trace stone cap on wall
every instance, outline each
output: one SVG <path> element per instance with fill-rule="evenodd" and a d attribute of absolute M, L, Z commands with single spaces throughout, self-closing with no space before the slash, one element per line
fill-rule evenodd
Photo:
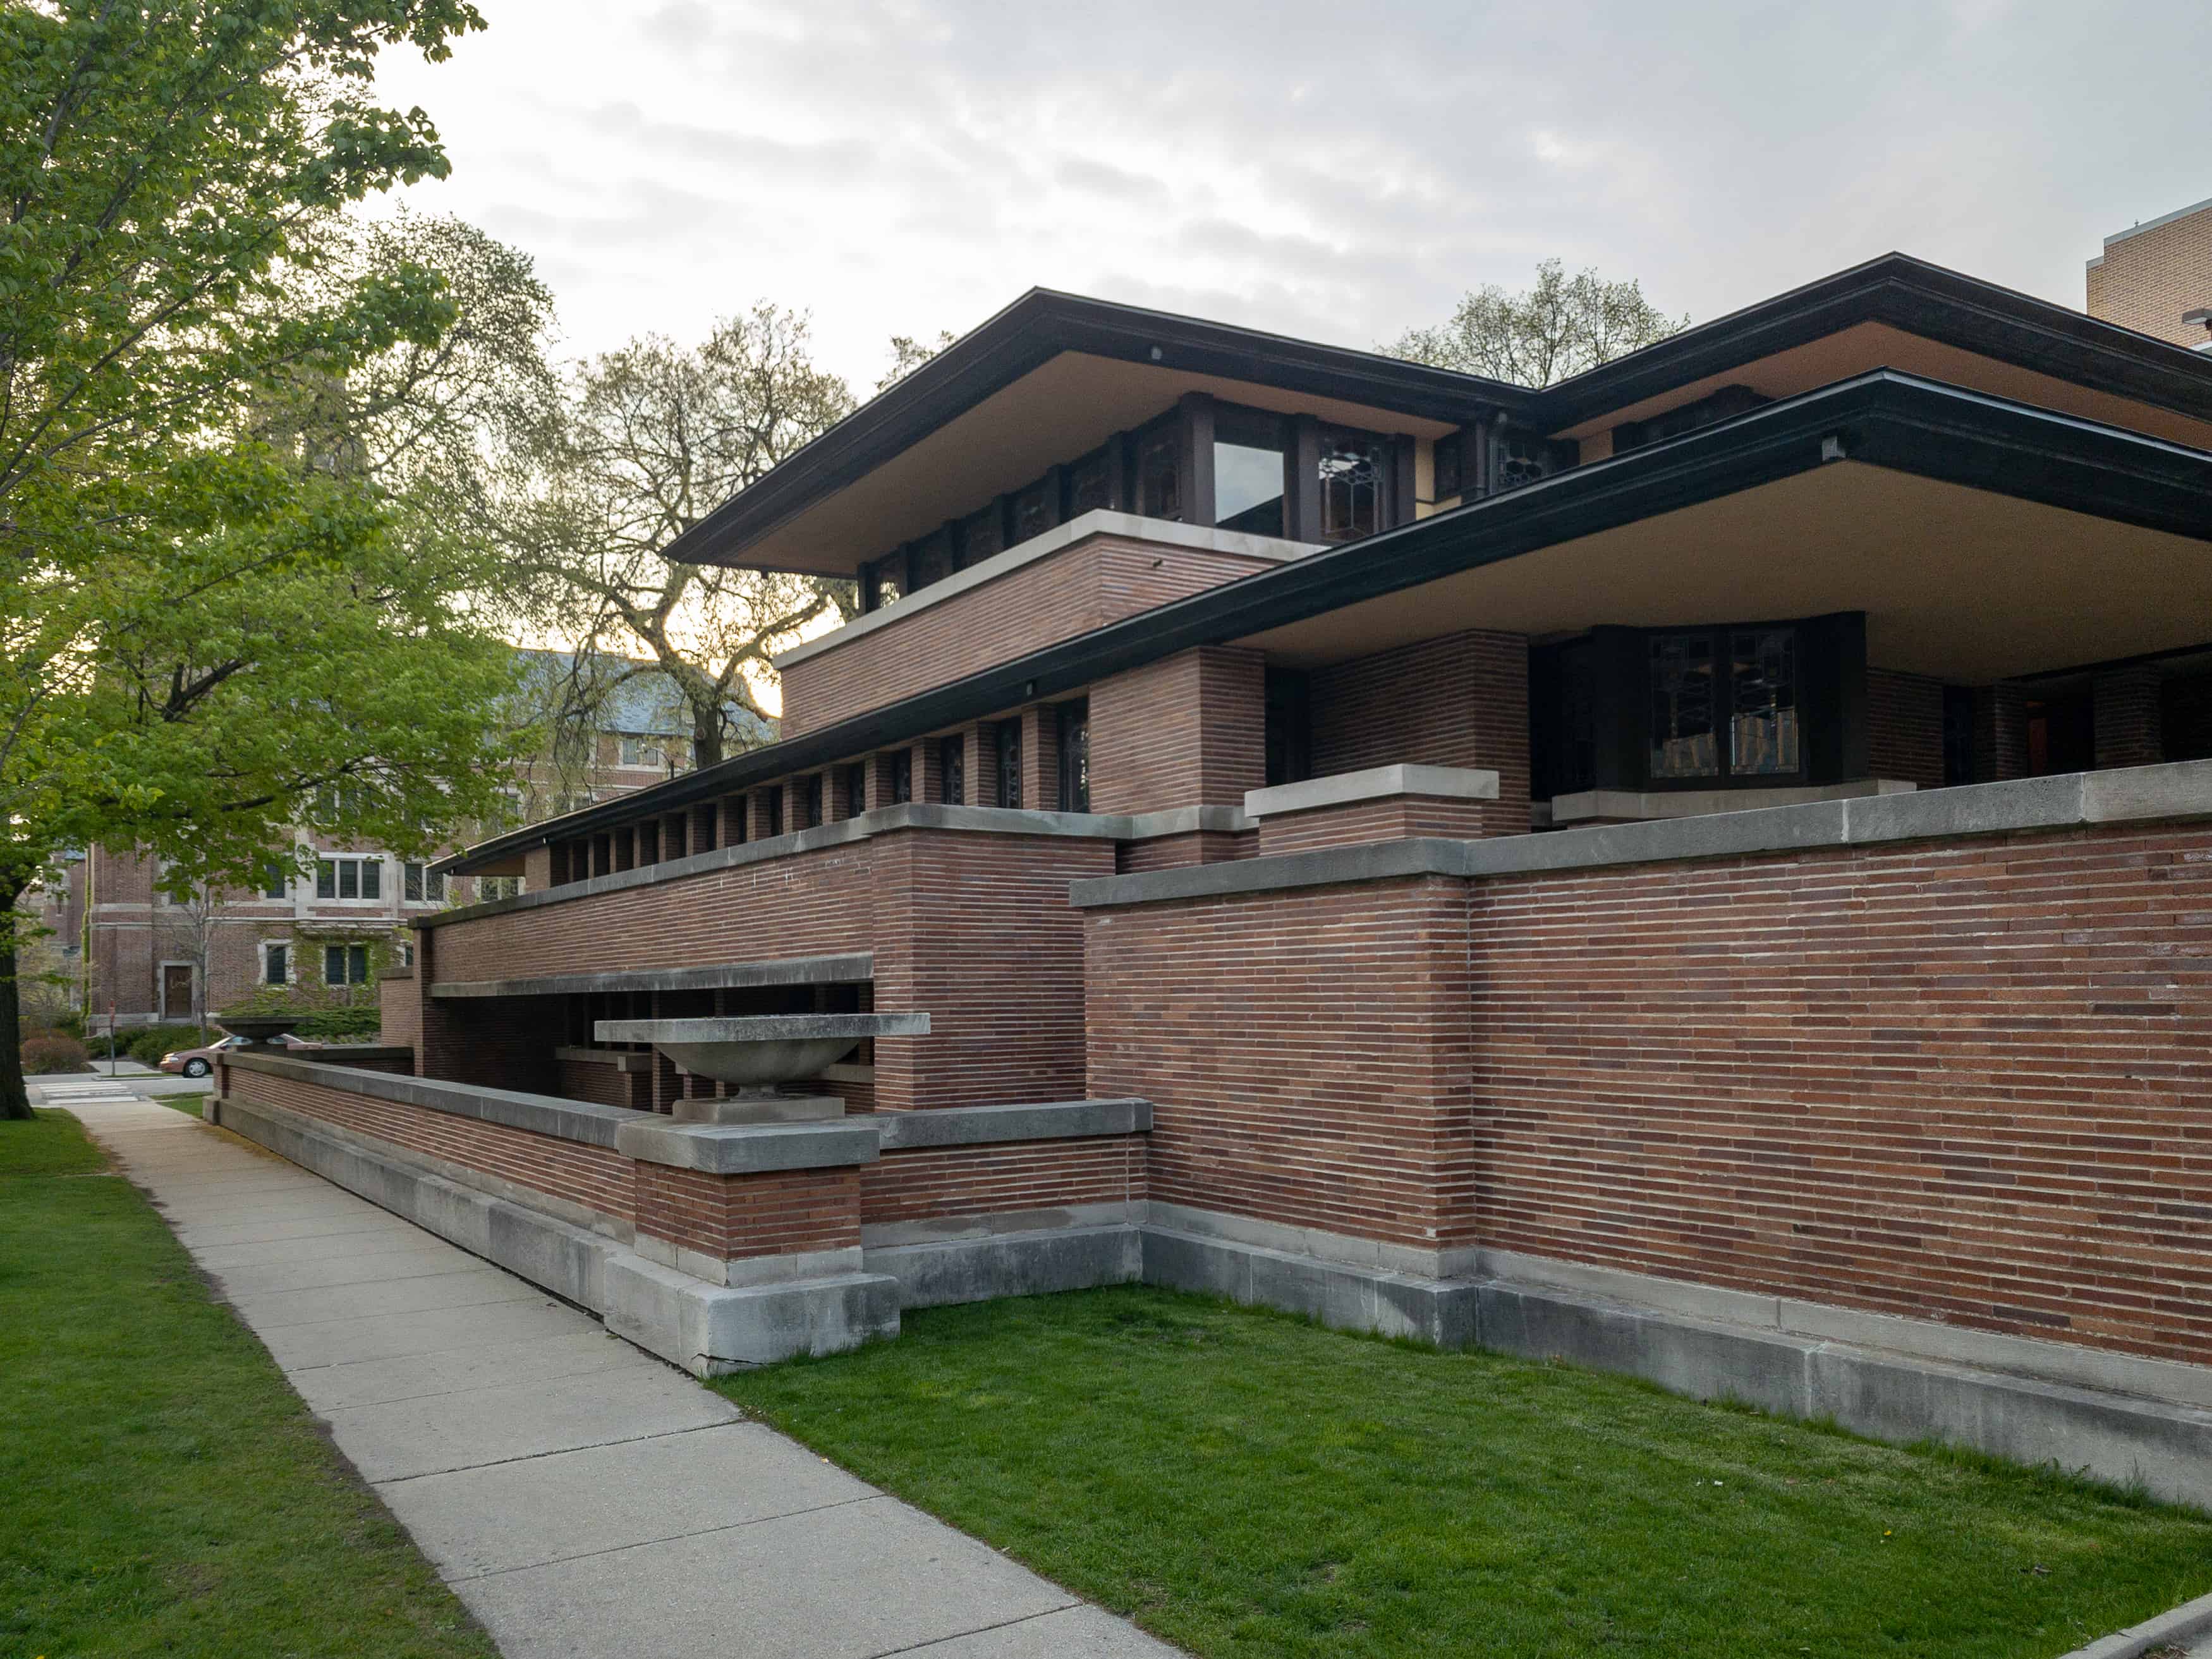
<path fill-rule="evenodd" d="M 1499 798 L 1499 775 L 1496 770 L 1411 764 L 1391 764 L 1249 791 L 1244 796 L 1243 812 L 1251 819 L 1401 797 L 1492 801 Z"/>
<path fill-rule="evenodd" d="M 1073 881 L 1069 888 L 1073 905 L 1090 908 L 1420 876 L 1480 878 L 1660 862 L 2153 822 L 2212 818 L 2212 759 L 2052 776 L 1650 822 L 1510 836 L 1478 841 L 1413 838 Z"/>
<path fill-rule="evenodd" d="M 866 981 L 872 979 L 872 952 L 860 951 L 678 968 L 528 976 L 500 980 L 437 982 L 429 990 L 434 998 L 445 999 L 708 989 Z"/>
<path fill-rule="evenodd" d="M 522 1092 L 357 1069 L 231 1049 L 222 1057 L 222 1065 L 543 1134 L 613 1149 L 620 1126 L 647 1115 L 628 1109 Z"/>

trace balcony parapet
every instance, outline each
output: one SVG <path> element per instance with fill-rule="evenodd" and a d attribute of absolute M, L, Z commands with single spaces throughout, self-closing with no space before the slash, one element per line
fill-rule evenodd
<path fill-rule="evenodd" d="M 1201 831 L 1240 832 L 1252 826 L 1240 808 L 1219 805 L 1190 806 L 1138 814 L 1085 814 L 1024 809 L 912 803 L 872 810 L 841 822 L 717 848 L 699 854 L 419 917 L 416 927 L 434 927 L 599 895 L 642 888 L 714 872 L 862 842 L 876 836 L 908 830 L 938 830 L 974 834 L 1075 838 L 1113 842 L 1138 842 Z"/>
<path fill-rule="evenodd" d="M 1479 840 L 1416 837 L 1073 881 L 1069 894 L 1076 908 L 1091 908 L 1430 875 L 1474 878 L 1594 869 L 1609 866 L 2172 820 L 2212 819 L 2212 761 L 2195 761 L 1661 820 Z"/>

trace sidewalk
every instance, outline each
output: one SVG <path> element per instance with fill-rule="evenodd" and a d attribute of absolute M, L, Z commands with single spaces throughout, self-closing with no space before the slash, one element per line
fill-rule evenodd
<path fill-rule="evenodd" d="M 84 1076 L 44 1080 L 41 1103 L 69 1106 L 145 1191 L 356 1466 L 511 1659 L 610 1654 L 856 1659 L 915 1653 L 933 1659 L 1115 1659 L 1176 1652 L 757 1423 L 686 1376 L 605 1334 L 596 1322 L 521 1280 L 261 1150 L 129 1092 L 123 1081 Z"/>

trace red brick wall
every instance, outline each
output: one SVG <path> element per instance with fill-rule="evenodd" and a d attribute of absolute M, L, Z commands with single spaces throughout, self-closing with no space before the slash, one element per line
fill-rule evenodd
<path fill-rule="evenodd" d="M 1066 902 L 1069 880 L 1114 872 L 1110 842 L 908 830 L 664 883 L 447 924 L 428 931 L 436 942 L 425 958 L 434 981 L 495 979 L 541 973 L 682 966 L 872 950 L 876 1008 L 931 1013 L 932 1036 L 877 1041 L 874 1104 L 880 1109 L 1038 1101 L 1076 1093 L 1083 1072 L 1080 919 Z M 425 1074 L 499 1084 L 487 1071 L 509 1070 L 544 1079 L 503 1085 L 554 1092 L 550 1048 L 566 1041 L 556 998 L 550 1012 L 520 999 L 432 1000 Z M 520 1056 L 491 1037 L 503 1030 L 532 1046 Z"/>
<path fill-rule="evenodd" d="M 859 1244 L 859 1169 L 851 1166 L 730 1176 L 641 1162 L 636 1166 L 636 1225 L 640 1231 L 715 1258 L 769 1255 L 854 1247 Z"/>
<path fill-rule="evenodd" d="M 1292 854 L 1327 847 L 1416 837 L 1477 838 L 1482 835 L 1490 802 L 1418 796 L 1399 796 L 1263 817 L 1257 833 L 1257 853 L 1262 856 Z"/>
<path fill-rule="evenodd" d="M 1097 536 L 784 669 L 781 735 L 787 739 L 1271 565 L 1269 562 L 1113 537 Z"/>
<path fill-rule="evenodd" d="M 1153 1199 L 1431 1248 L 1458 1242 L 1470 1206 L 1472 1090 L 1466 884 L 1440 878 L 1180 902 L 1089 913 L 1090 1095 L 1146 1097 L 1155 1105 L 1146 1183 Z"/>
<path fill-rule="evenodd" d="M 1245 793 L 1265 784 L 1265 657 L 1255 651 L 1209 647 L 1187 651 L 1094 684 L 1089 695 L 1091 811 L 1104 813 L 1141 813 L 1193 805 L 1241 805 Z"/>
<path fill-rule="evenodd" d="M 562 1097 L 641 1110 L 654 1109 L 651 1073 L 624 1073 L 613 1066 L 562 1059 L 555 1061 L 556 1093 Z"/>
<path fill-rule="evenodd" d="M 1874 777 L 1911 782 L 1920 788 L 1939 788 L 1944 784 L 1943 721 L 1943 687 L 1940 681 L 1923 676 L 1869 668 L 1867 677 L 1869 757 Z"/>
<path fill-rule="evenodd" d="M 1119 843 L 1116 870 L 1124 874 L 1252 856 L 1256 850 L 1257 837 L 1255 832 L 1194 831 L 1187 834 L 1160 836 L 1139 842 Z"/>
<path fill-rule="evenodd" d="M 1137 1200 L 1146 1196 L 1146 1137 L 1122 1136 L 886 1151 L 878 1162 L 860 1168 L 860 1218 L 863 1224 L 927 1220 Z"/>
<path fill-rule="evenodd" d="M 1665 1274 L 2200 1361 L 2212 1356 L 2212 830 L 2092 832 L 1497 882 L 1475 888 L 1473 927 L 1481 996 L 1477 1079 L 1486 1147 L 1478 1228 L 1490 1243 Z"/>
<path fill-rule="evenodd" d="M 415 1050 L 419 1062 L 422 1036 L 421 981 L 413 971 L 389 973 L 381 977 L 377 988 L 380 1000 L 380 1041 L 385 1043 L 408 1046 Z"/>
<path fill-rule="evenodd" d="M 1500 778 L 1500 796 L 1483 811 L 1484 835 L 1524 833 L 1530 828 L 1527 641 L 1518 635 L 1472 631 L 1440 637 L 1312 672 L 1313 775 L 1322 776 L 1389 764 L 1411 763 L 1497 770 Z"/>
<path fill-rule="evenodd" d="M 1091 1090 L 1154 1101 L 1150 1192 L 1177 1202 L 1408 1243 L 1486 1245 L 1705 1283 L 2203 1363 L 2212 1356 L 2212 828 L 2115 829 L 1517 877 L 1465 884 L 1431 878 L 1091 912 Z"/>
<path fill-rule="evenodd" d="M 632 1161 L 614 1151 L 399 1103 L 388 1102 L 239 1067 L 222 1068 L 225 1097 L 272 1105 L 478 1170 L 610 1216 L 628 1218 L 633 1215 Z"/>
<path fill-rule="evenodd" d="M 2093 682 L 2094 763 L 2100 769 L 2155 764 L 2163 759 L 2160 673 L 2154 665 L 2142 665 L 2099 674 Z"/>

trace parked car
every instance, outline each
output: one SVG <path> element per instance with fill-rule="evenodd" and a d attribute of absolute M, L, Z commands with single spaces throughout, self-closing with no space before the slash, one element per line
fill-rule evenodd
<path fill-rule="evenodd" d="M 178 1050 L 162 1055 L 157 1068 L 164 1073 L 199 1079 L 211 1074 L 217 1056 L 226 1049 L 246 1046 L 247 1039 L 229 1035 L 205 1046 Z M 287 1034 L 275 1040 L 284 1047 L 309 1048 L 321 1047 L 319 1042 Z"/>

